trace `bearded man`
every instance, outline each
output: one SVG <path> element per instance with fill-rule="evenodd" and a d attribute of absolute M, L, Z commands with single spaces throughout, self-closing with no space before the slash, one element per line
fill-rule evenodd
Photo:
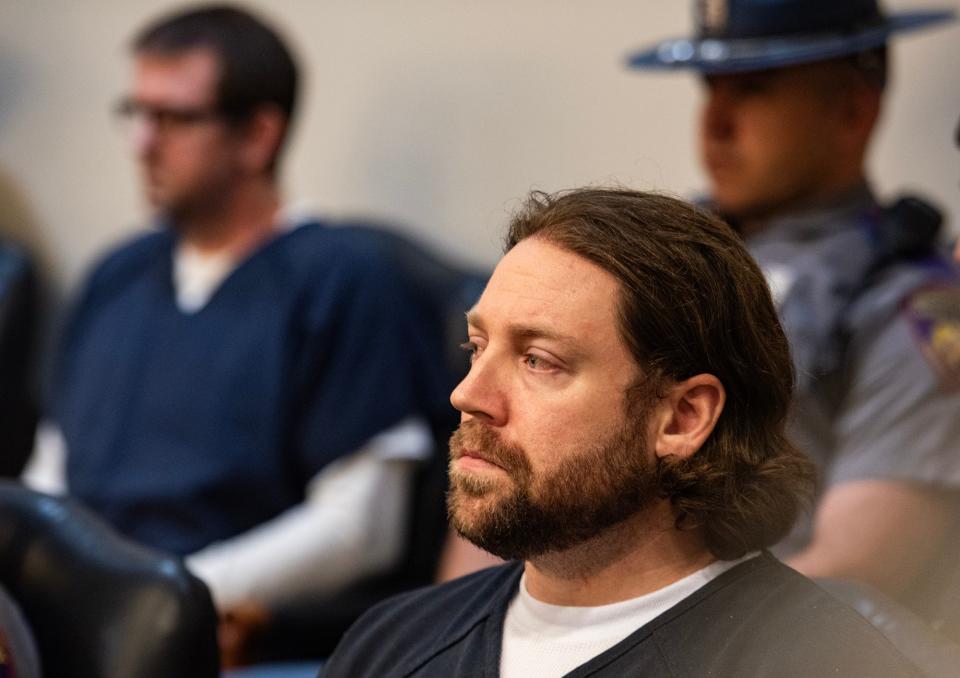
<path fill-rule="evenodd" d="M 783 430 L 795 378 L 785 338 L 763 276 L 735 233 L 717 219 L 675 199 L 623 190 L 588 189 L 552 196 L 535 193 L 510 226 L 505 255 L 467 319 L 471 370 L 450 397 L 462 419 L 451 441 L 449 512 L 456 530 L 476 545 L 512 562 L 389 601 L 364 616 L 345 637 L 324 672 L 324 678 L 375 676 L 724 676 L 915 675 L 914 669 L 865 620 L 763 550 L 788 532 L 813 487 L 811 462 L 788 443 Z"/>

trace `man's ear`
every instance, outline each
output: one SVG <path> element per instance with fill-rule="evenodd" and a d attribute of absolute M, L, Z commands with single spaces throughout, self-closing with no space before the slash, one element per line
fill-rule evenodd
<path fill-rule="evenodd" d="M 838 135 L 835 144 L 842 144 L 858 157 L 864 153 L 880 116 L 882 101 L 882 91 L 876 87 L 858 79 L 831 100 L 831 105 L 836 113 Z"/>
<path fill-rule="evenodd" d="M 246 170 L 253 174 L 258 174 L 267 170 L 275 159 L 284 134 L 287 122 L 286 117 L 276 105 L 263 105 L 256 110 L 244 124 L 241 132 L 242 136 L 241 159 Z"/>
<path fill-rule="evenodd" d="M 725 404 L 725 390 L 719 379 L 709 374 L 699 374 L 672 386 L 659 402 L 654 450 L 657 457 L 674 456 L 680 458 L 690 457 L 700 449 L 715 427 Z"/>

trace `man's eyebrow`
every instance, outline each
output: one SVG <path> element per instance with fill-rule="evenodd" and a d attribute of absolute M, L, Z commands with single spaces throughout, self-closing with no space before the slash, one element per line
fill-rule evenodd
<path fill-rule="evenodd" d="M 537 325 L 521 324 L 512 324 L 508 326 L 508 330 L 512 336 L 522 338 L 541 338 L 550 340 L 565 344 L 574 345 L 579 343 L 575 337 L 561 333 L 549 328 Z"/>
<path fill-rule="evenodd" d="M 576 337 L 559 332 L 551 328 L 542 325 L 514 323 L 507 326 L 507 330 L 513 338 L 540 338 L 558 342 L 568 346 L 572 349 L 577 348 L 580 342 Z M 471 326 L 483 330 L 485 326 L 481 315 L 474 308 L 466 313 L 467 322 Z"/>

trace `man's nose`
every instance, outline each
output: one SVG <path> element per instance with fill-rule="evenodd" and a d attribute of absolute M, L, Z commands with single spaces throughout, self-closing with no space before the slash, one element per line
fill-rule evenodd
<path fill-rule="evenodd" d="M 494 426 L 501 426 L 506 422 L 509 410 L 502 366 L 498 361 L 496 355 L 490 353 L 489 349 L 475 358 L 468 373 L 452 392 L 450 399 L 452 405 L 462 413 Z"/>
<path fill-rule="evenodd" d="M 157 145 L 159 138 L 159 132 L 157 122 L 148 115 L 138 115 L 130 121 L 129 134 L 129 141 L 132 149 L 138 158 L 143 158 L 151 154 Z"/>

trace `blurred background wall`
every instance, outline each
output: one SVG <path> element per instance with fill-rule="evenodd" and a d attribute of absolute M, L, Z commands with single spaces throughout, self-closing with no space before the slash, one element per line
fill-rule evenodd
<path fill-rule="evenodd" d="M 691 195 L 703 186 L 693 143 L 699 86 L 693 75 L 632 73 L 621 66 L 627 51 L 653 41 L 690 32 L 689 3 L 676 0 L 481 0 L 271 0 L 246 3 L 272 19 L 290 38 L 306 71 L 306 90 L 284 175 L 287 193 L 331 214 L 361 213 L 385 218 L 468 261 L 490 265 L 496 258 L 506 213 L 529 188 L 552 190 L 588 183 L 615 182 Z M 183 4 L 158 0 L 4 0 L 0 6 L 0 234 L 14 235 L 35 249 L 56 295 L 61 297 L 105 248 L 143 225 L 144 215 L 134 165 L 109 111 L 124 92 L 130 71 L 127 44 L 133 32 L 159 13 Z M 960 153 L 952 145 L 960 107 L 960 29 L 956 24 L 896 41 L 892 89 L 871 162 L 876 185 L 883 196 L 904 190 L 922 191 L 944 208 L 954 234 L 960 214 Z M 958 0 L 897 1 L 886 8 L 960 7 Z"/>

